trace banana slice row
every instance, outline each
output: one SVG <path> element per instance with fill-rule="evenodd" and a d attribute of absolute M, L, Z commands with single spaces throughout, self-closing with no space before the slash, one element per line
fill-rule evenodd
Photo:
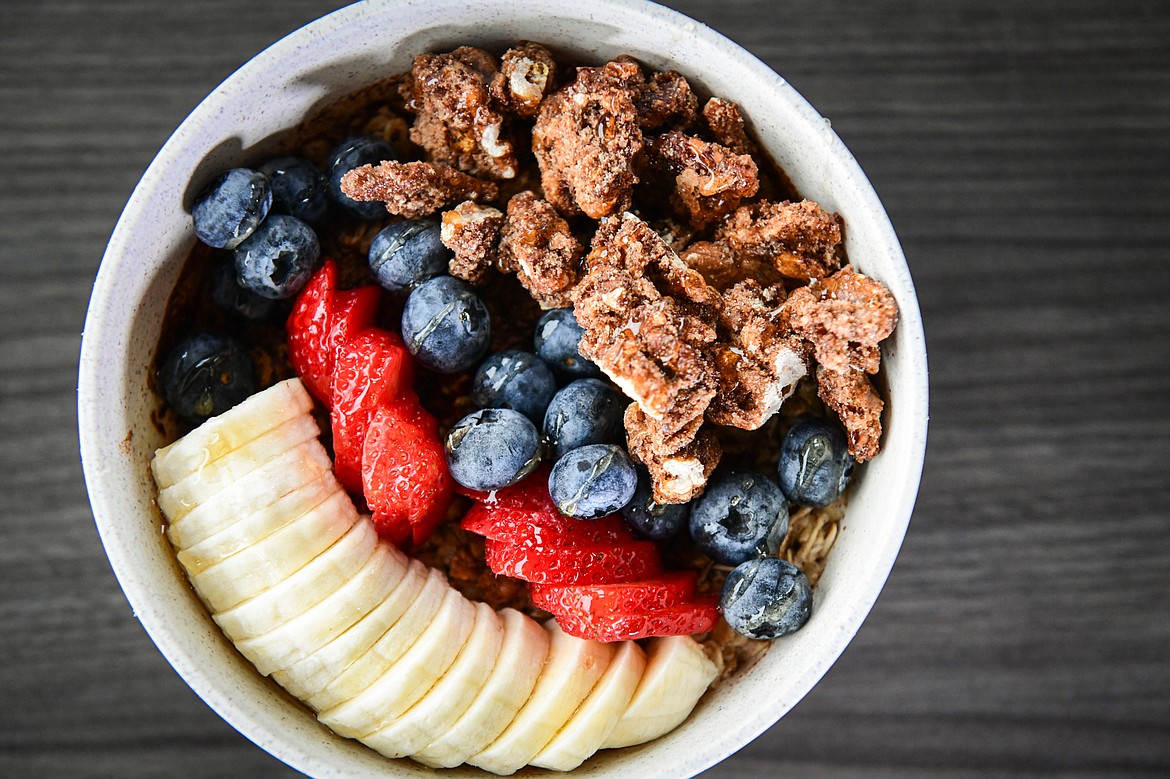
<path fill-rule="evenodd" d="M 687 717 L 718 672 L 699 645 L 687 637 L 654 638 L 645 651 L 635 642 L 604 644 L 568 636 L 552 620 L 543 626 L 517 611 L 467 601 L 443 576 L 378 538 L 370 519 L 359 514 L 336 478 L 311 414 L 312 402 L 300 381 L 294 378 L 262 391 L 157 453 L 152 464 L 169 537 L 194 588 L 224 632 L 247 659 L 311 708 L 323 724 L 392 758 L 408 757 L 433 768 L 469 764 L 505 776 L 529 764 L 561 771 L 572 770 L 599 749 L 641 744 L 669 732 Z"/>

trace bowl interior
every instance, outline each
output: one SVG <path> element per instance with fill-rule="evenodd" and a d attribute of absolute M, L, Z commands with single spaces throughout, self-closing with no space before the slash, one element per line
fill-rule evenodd
<path fill-rule="evenodd" d="M 118 223 L 95 283 L 83 343 L 79 396 L 83 463 L 96 521 L 115 572 L 138 617 L 166 657 L 197 693 L 248 738 L 294 767 L 313 776 L 430 776 L 434 773 L 409 761 L 388 762 L 356 742 L 336 737 L 233 650 L 188 586 L 162 531 L 147 463 L 162 440 L 150 418 L 155 405 L 146 381 L 166 302 L 193 239 L 188 209 L 190 193 L 219 170 L 255 161 L 275 139 L 324 104 L 376 80 L 407 69 L 414 54 L 469 44 L 500 50 L 519 39 L 537 40 L 590 63 L 629 53 L 655 68 L 677 68 L 703 93 L 739 101 L 755 133 L 805 196 L 844 216 L 850 261 L 889 286 L 901 306 L 901 323 L 882 351 L 888 391 L 884 450 L 856 484 L 840 535 L 815 595 L 813 618 L 802 631 L 776 644 L 761 661 L 707 696 L 686 724 L 653 744 L 599 754 L 576 771 L 580 776 L 673 777 L 695 774 L 743 746 L 796 704 L 840 654 L 875 601 L 901 543 L 916 494 L 926 442 L 926 352 L 913 285 L 894 232 L 870 184 L 828 124 L 786 82 L 746 52 L 699 23 L 657 6 L 624 0 L 574 4 L 435 0 L 427 3 L 366 3 L 344 9 L 285 38 L 242 68 L 202 103 L 168 141 L 139 184 Z M 477 769 L 457 769 L 450 776 L 483 776 Z"/>

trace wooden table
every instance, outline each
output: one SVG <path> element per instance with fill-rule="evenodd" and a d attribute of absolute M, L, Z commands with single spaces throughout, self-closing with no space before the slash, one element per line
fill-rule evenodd
<path fill-rule="evenodd" d="M 1170 774 L 1170 212 L 1170 6 L 1160 2 L 1078 0 L 898 2 L 688 0 L 673 5 L 740 41 L 781 73 L 827 116 L 866 169 L 900 233 L 919 291 L 931 354 L 932 430 L 922 493 L 901 557 L 874 611 L 840 661 L 795 710 L 749 747 L 709 772 L 709 776 L 1085 776 Z M 206 93 L 261 48 L 340 4 L 331 0 L 63 1 L 4 0 L 0 5 L 0 490 L 0 776 L 289 776 L 292 771 L 238 735 L 187 689 L 137 625 L 104 558 L 90 515 L 78 460 L 75 421 L 76 362 L 87 297 L 106 240 L 138 177 L 170 132 Z"/>

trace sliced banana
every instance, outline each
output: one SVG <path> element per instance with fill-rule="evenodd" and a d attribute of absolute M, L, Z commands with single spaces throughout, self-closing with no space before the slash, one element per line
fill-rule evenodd
<path fill-rule="evenodd" d="M 465 762 L 500 775 L 509 775 L 528 764 L 557 734 L 589 694 L 609 665 L 615 652 L 613 645 L 577 638 L 564 633 L 552 619 L 544 624 L 551 640 L 548 660 L 530 698 L 511 723 L 491 745 Z"/>
<path fill-rule="evenodd" d="M 199 469 L 215 461 L 268 431 L 295 417 L 309 413 L 313 406 L 313 401 L 299 379 L 288 379 L 248 398 L 228 411 L 210 419 L 174 443 L 157 451 L 150 467 L 160 490 L 167 488 Z"/>
<path fill-rule="evenodd" d="M 384 728 L 361 738 L 362 742 L 389 758 L 409 756 L 446 732 L 464 714 L 483 687 L 496 664 L 504 638 L 504 623 L 494 610 L 485 603 L 477 603 L 475 607 L 475 625 L 465 645 L 454 663 L 434 686 L 421 700 Z"/>
<path fill-rule="evenodd" d="M 598 750 L 614 729 L 629 705 L 646 666 L 646 655 L 634 641 L 623 641 L 605 673 L 572 717 L 552 740 L 530 763 L 536 766 L 561 771 L 569 771 L 577 767 Z"/>
<path fill-rule="evenodd" d="M 718 674 L 716 666 L 708 659 L 701 646 L 687 636 L 671 636 L 652 639 L 650 644 L 645 671 L 630 704 L 601 748 L 615 748 L 644 743 L 668 733 L 684 721 Z"/>
<path fill-rule="evenodd" d="M 530 697 L 548 657 L 550 636 L 536 621 L 513 609 L 505 609 L 500 612 L 504 627 L 504 638 L 496 663 L 486 682 L 466 711 L 438 737 L 411 755 L 414 760 L 433 768 L 458 766 L 493 742 L 512 721 Z"/>

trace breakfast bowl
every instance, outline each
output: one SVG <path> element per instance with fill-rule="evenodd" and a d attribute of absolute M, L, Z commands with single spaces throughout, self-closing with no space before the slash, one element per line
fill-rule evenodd
<path fill-rule="evenodd" d="M 191 217 L 193 194 L 220 172 L 273 151 L 277 139 L 323 107 L 389 75 L 408 71 L 414 55 L 470 44 L 498 52 L 519 40 L 538 41 L 581 62 L 600 63 L 626 53 L 654 69 L 678 69 L 702 95 L 717 95 L 739 103 L 755 136 L 802 195 L 841 215 L 847 227 L 844 246 L 854 267 L 886 284 L 899 306 L 898 328 L 882 346 L 882 384 L 886 403 L 882 453 L 867 464 L 851 488 L 848 509 L 827 565 L 816 587 L 813 617 L 802 630 L 777 642 L 758 660 L 710 691 L 680 728 L 643 746 L 601 751 L 573 772 L 581 776 L 672 777 L 695 775 L 741 748 L 787 713 L 822 677 L 858 630 L 889 574 L 909 522 L 922 468 L 927 428 L 927 376 L 925 343 L 913 283 L 890 221 L 861 169 L 827 122 L 783 79 L 746 51 L 712 30 L 675 12 L 639 0 L 607 0 L 575 5 L 516 0 L 434 0 L 428 3 L 367 2 L 344 8 L 291 34 L 248 62 L 201 103 L 168 140 L 138 184 L 117 224 L 97 275 L 85 327 L 79 376 L 79 423 L 84 470 L 93 512 L 110 563 L 138 619 L 166 658 L 196 693 L 243 735 L 290 766 L 311 776 L 433 776 L 436 772 L 408 760 L 389 761 L 357 742 L 336 735 L 236 651 L 189 586 L 164 532 L 149 465 L 156 449 L 167 444 L 151 376 L 165 310 L 195 239 Z M 465 767 L 446 772 L 453 776 L 483 776 L 481 770 Z M 555 773 L 528 768 L 526 776 Z"/>

